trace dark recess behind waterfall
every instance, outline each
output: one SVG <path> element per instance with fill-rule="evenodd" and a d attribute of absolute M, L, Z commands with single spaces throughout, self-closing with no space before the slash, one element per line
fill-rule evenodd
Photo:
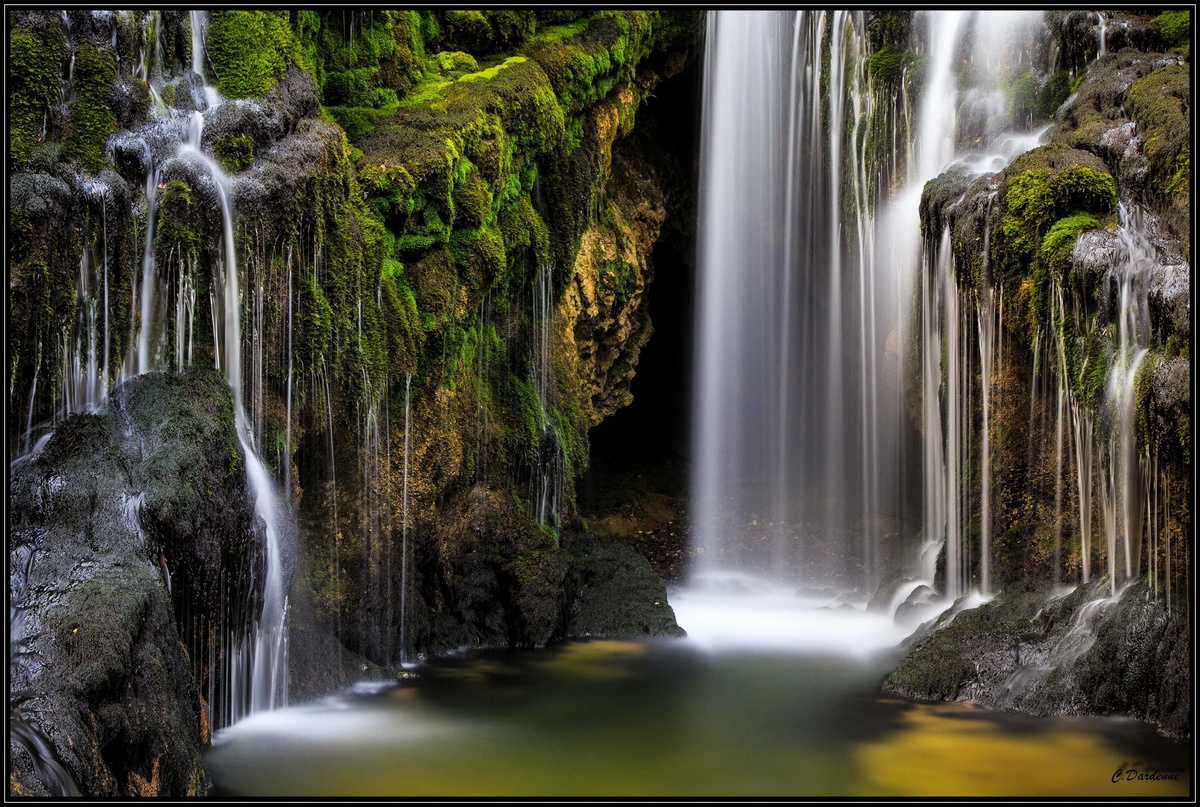
<path fill-rule="evenodd" d="M 660 181 L 667 195 L 668 216 L 651 256 L 654 274 L 646 299 L 654 333 L 641 352 L 631 387 L 633 402 L 590 430 L 590 465 L 578 488 L 582 512 L 590 512 L 610 475 L 636 473 L 655 476 L 656 487 L 679 497 L 686 497 L 687 465 L 690 458 L 690 420 L 693 359 L 693 329 L 695 298 L 695 240 L 701 94 L 703 63 L 699 58 L 678 75 L 661 84 L 639 116 L 632 137 L 640 137 L 653 151 Z"/>
<path fill-rule="evenodd" d="M 659 179 L 667 193 L 668 216 L 652 254 L 654 277 L 648 292 L 649 313 L 654 330 L 639 359 L 631 388 L 633 402 L 590 430 L 590 464 L 578 488 L 580 509 L 584 514 L 606 511 L 613 501 L 604 492 L 614 478 L 636 476 L 650 487 L 686 503 L 691 459 L 691 406 L 694 377 L 694 329 L 697 269 L 695 256 L 703 70 L 702 57 L 674 78 L 662 83 L 640 114 L 632 136 L 647 139 L 658 154 Z M 902 425 L 898 486 L 899 520 L 902 534 L 912 536 L 922 525 L 920 438 L 906 417 Z"/>

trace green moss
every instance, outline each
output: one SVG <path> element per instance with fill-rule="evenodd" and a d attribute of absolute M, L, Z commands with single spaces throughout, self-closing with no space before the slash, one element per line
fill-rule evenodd
<path fill-rule="evenodd" d="M 897 47 L 889 45 L 882 48 L 873 54 L 868 65 L 868 74 L 878 87 L 888 87 L 896 85 L 902 76 L 906 61 L 905 52 Z"/>
<path fill-rule="evenodd" d="M 459 51 L 443 51 L 438 53 L 431 59 L 431 63 L 436 66 L 439 73 L 447 77 L 456 78 L 466 73 L 476 72 L 479 68 L 477 61 L 470 54 Z"/>
<path fill-rule="evenodd" d="M 313 367 L 320 365 L 322 358 L 327 355 L 332 344 L 333 324 L 333 309 L 320 286 L 309 277 L 300 284 L 300 315 L 303 319 L 297 353 L 302 366 Z"/>
<path fill-rule="evenodd" d="M 469 51 L 476 54 L 486 54 L 515 48 L 531 36 L 537 27 L 536 12 L 526 10 L 447 10 L 440 14 L 439 37 L 443 43 L 459 50 Z"/>
<path fill-rule="evenodd" d="M 241 135 L 221 138 L 213 146 L 214 155 L 224 171 L 229 174 L 238 173 L 252 165 L 254 161 L 254 140 L 247 136 Z"/>
<path fill-rule="evenodd" d="M 1004 190 L 1005 213 L 1001 225 L 1001 237 L 994 242 L 993 262 L 1007 275 L 1022 274 L 1039 261 L 1048 268 L 1047 260 L 1060 258 L 1065 242 L 1073 239 L 1081 230 L 1099 225 L 1097 216 L 1111 213 L 1116 207 L 1115 183 L 1111 174 L 1081 162 L 1069 162 L 1059 169 L 1059 162 L 1071 160 L 1071 152 L 1058 153 L 1053 147 L 1046 147 L 1045 157 L 1033 151 L 1025 159 L 1026 163 L 1043 159 L 1048 167 L 1029 168 L 1008 178 Z M 1052 225 L 1061 220 L 1062 224 L 1051 238 Z"/>
<path fill-rule="evenodd" d="M 1011 178 L 1008 184 L 1006 198 L 1006 213 L 1002 223 L 1002 231 L 1009 240 L 1014 251 L 1020 256 L 1028 258 L 1040 244 L 1041 235 L 1054 219 L 1055 197 L 1050 185 L 1051 173 L 1045 168 L 1035 168 Z"/>
<path fill-rule="evenodd" d="M 53 103 L 58 94 L 62 53 L 65 43 L 61 29 L 56 26 L 39 33 L 23 28 L 11 28 L 9 38 L 9 93 L 8 98 L 10 158 L 14 163 L 23 163 L 34 145 L 40 140 L 44 121 L 49 105 Z"/>
<path fill-rule="evenodd" d="M 357 141 L 374 129 L 380 118 L 387 114 L 387 110 L 382 110 L 369 107 L 323 107 L 325 111 L 333 122 L 340 126 L 346 133 L 347 138 L 351 141 Z"/>
<path fill-rule="evenodd" d="M 1074 164 L 1059 173 L 1054 179 L 1052 185 L 1056 207 L 1059 211 L 1072 210 L 1079 210 L 1097 213 L 1108 213 L 1116 208 L 1116 193 L 1115 182 L 1111 174 L 1082 164 Z"/>
<path fill-rule="evenodd" d="M 262 97 L 284 74 L 289 63 L 303 52 L 292 35 L 287 12 L 261 11 L 213 11 L 210 18 L 206 46 L 210 69 L 215 75 L 217 90 L 227 98 Z"/>
<path fill-rule="evenodd" d="M 155 241 L 155 247 L 160 255 L 160 262 L 165 263 L 166 256 L 172 253 L 181 254 L 194 253 L 199 243 L 197 236 L 192 227 L 193 213 L 193 201 L 190 187 L 184 182 L 177 179 L 167 182 L 159 197 Z"/>
<path fill-rule="evenodd" d="M 1055 222 L 1043 239 L 1041 250 L 1042 261 L 1048 266 L 1058 264 L 1069 257 L 1078 236 L 1083 232 L 1099 226 L 1099 221 L 1093 214 L 1077 212 Z"/>
<path fill-rule="evenodd" d="M 1128 92 L 1128 107 L 1143 137 L 1143 150 L 1149 163 L 1153 188 L 1160 194 L 1177 195 L 1190 188 L 1190 89 L 1189 64 L 1161 68 L 1133 82 Z"/>
<path fill-rule="evenodd" d="M 1150 20 L 1159 31 L 1165 44 L 1171 49 L 1186 50 L 1190 48 L 1190 12 L 1186 10 L 1165 11 Z"/>
<path fill-rule="evenodd" d="M 84 42 L 77 48 L 75 72 L 76 99 L 71 105 L 63 141 L 63 154 L 75 160 L 86 169 L 97 171 L 104 166 L 104 151 L 115 127 L 113 108 L 112 89 L 116 74 L 116 63 L 112 53 L 100 49 L 89 42 Z"/>
<path fill-rule="evenodd" d="M 1052 76 L 1050 80 L 1041 85 L 1038 91 L 1035 115 L 1041 119 L 1049 119 L 1072 94 L 1072 79 L 1068 71 L 1059 71 Z"/>
<path fill-rule="evenodd" d="M 1171 195 L 1190 192 L 1190 146 L 1184 145 L 1175 160 L 1176 170 L 1174 174 L 1163 188 L 1164 192 Z"/>

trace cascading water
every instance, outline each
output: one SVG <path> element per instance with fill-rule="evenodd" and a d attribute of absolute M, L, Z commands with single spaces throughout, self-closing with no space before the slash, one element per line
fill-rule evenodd
<path fill-rule="evenodd" d="M 989 414 L 995 405 L 995 378 L 1003 362 L 1000 288 L 969 295 L 957 288 L 948 231 L 933 234 L 923 257 L 918 205 L 923 186 L 947 168 L 972 175 L 995 170 L 1041 142 L 1047 130 L 1009 132 L 998 115 L 965 154 L 956 154 L 958 54 L 969 26 L 988 26 L 990 40 L 979 46 L 977 69 L 994 78 L 1011 54 L 1023 59 L 1025 15 L 936 12 L 924 16 L 926 62 L 919 110 L 910 119 L 905 81 L 891 94 L 897 109 L 877 110 L 882 93 L 862 67 L 869 55 L 861 15 L 807 12 L 712 12 L 708 18 L 701 159 L 698 328 L 697 333 L 694 510 L 706 569 L 730 565 L 763 570 L 764 563 L 735 548 L 749 534 L 771 535 L 768 571 L 780 580 L 841 579 L 871 591 L 886 577 L 906 573 L 905 549 L 894 539 L 907 496 L 895 481 L 904 477 L 911 434 L 904 414 L 901 351 L 912 292 L 920 293 L 924 420 L 924 531 L 916 575 L 932 584 L 943 549 L 947 572 L 944 594 L 958 597 L 974 585 L 991 591 L 991 518 Z M 892 134 L 890 154 L 869 154 L 859 131 L 882 122 Z M 905 169 L 901 177 L 868 178 L 878 165 Z M 982 441 L 972 414 L 979 396 L 985 413 Z"/>
<path fill-rule="evenodd" d="M 179 128 L 184 134 L 173 159 L 199 163 L 198 177 L 211 181 L 220 210 L 222 229 L 220 254 L 209 289 L 215 366 L 225 372 L 233 395 L 237 435 L 245 457 L 247 478 L 255 500 L 255 512 L 262 522 L 266 562 L 262 609 L 243 629 L 235 615 L 223 629 L 226 635 L 215 638 L 205 626 L 192 638 L 194 654 L 209 655 L 208 669 L 220 665 L 226 691 L 216 703 L 215 675 L 208 675 L 209 726 L 231 723 L 250 713 L 287 703 L 287 599 L 284 591 L 282 545 L 285 518 L 270 474 L 257 453 L 261 440 L 261 298 L 253 322 L 253 426 L 243 403 L 241 305 L 230 182 L 217 164 L 200 149 L 205 118 L 197 111 Z M 193 364 L 197 301 L 197 256 L 172 251 L 160 266 L 155 244 L 157 210 L 164 168 L 171 160 L 156 159 L 147 139 L 142 141 L 146 209 L 139 275 L 131 285 L 129 349 L 119 376 L 120 380 L 169 367 L 179 372 Z M 100 211 L 99 237 L 84 247 L 78 288 L 79 314 L 73 327 L 62 338 L 62 393 L 57 416 L 98 408 L 108 396 L 110 359 L 107 191 L 99 182 L 87 192 Z M 155 29 L 156 50 L 152 59 L 144 47 L 135 70 L 148 84 L 155 68 L 163 69 L 157 16 L 150 16 L 146 25 Z M 202 80 L 205 14 L 192 12 L 193 70 Z M 210 108 L 222 102 L 215 90 L 205 85 L 203 95 Z M 32 433 L 36 386 L 32 388 L 28 431 Z M 64 101 L 70 101 L 72 66 L 64 84 Z M 177 113 L 163 105 L 155 117 L 168 118 Z M 163 126 L 179 126 L 177 118 L 163 122 Z"/>
<path fill-rule="evenodd" d="M 537 390 L 539 406 L 539 444 L 532 474 L 530 501 L 540 525 L 558 528 L 560 494 L 563 482 L 563 467 L 561 441 L 555 423 L 550 419 L 551 403 L 551 331 L 554 308 L 553 287 L 553 265 L 547 261 L 538 268 L 533 290 L 531 356 L 532 380 Z"/>
<path fill-rule="evenodd" d="M 878 517 L 894 509 L 895 501 L 882 501 L 878 475 L 897 451 L 879 432 L 890 424 L 892 397 L 876 395 L 880 338 L 895 327 L 875 302 L 894 289 L 890 260 L 866 277 L 848 260 L 871 249 L 867 184 L 855 170 L 846 184 L 839 166 L 846 160 L 842 139 L 845 110 L 862 115 L 866 90 L 859 65 L 866 50 L 860 14 L 807 12 L 712 12 L 708 16 L 701 149 L 698 339 L 693 495 L 700 542 L 708 569 L 730 564 L 753 568 L 787 580 L 848 575 L 872 585 L 881 553 Z M 862 548 L 846 556 L 816 549 L 827 537 L 863 535 Z M 769 542 L 758 555 L 737 552 L 733 533 L 765 534 Z M 824 61 L 830 59 L 828 96 L 822 93 L 821 74 Z M 839 135 L 827 140 L 821 133 L 827 118 Z M 847 221 L 843 206 L 855 209 L 855 221 Z"/>
<path fill-rule="evenodd" d="M 287 658 L 286 617 L 287 601 L 283 586 L 282 555 L 282 516 L 271 476 L 257 455 L 242 399 L 242 344 L 240 332 L 241 299 L 229 181 L 219 166 L 200 150 L 204 116 L 193 112 L 189 125 L 189 138 L 180 148 L 180 155 L 200 161 L 207 170 L 216 189 L 222 216 L 222 262 L 218 268 L 216 285 L 223 290 L 222 364 L 233 394 L 237 434 L 246 460 L 247 476 L 255 495 L 255 512 L 263 522 L 267 556 L 263 610 L 255 629 L 253 648 L 243 648 L 242 652 L 251 653 L 250 713 L 286 704 Z M 241 716 L 235 712 L 233 721 Z"/>

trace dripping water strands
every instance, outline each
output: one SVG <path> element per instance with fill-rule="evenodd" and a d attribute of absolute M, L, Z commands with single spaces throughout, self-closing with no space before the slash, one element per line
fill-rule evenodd
<path fill-rule="evenodd" d="M 553 286 L 553 264 L 545 261 L 537 270 L 533 291 L 532 311 L 531 370 L 538 397 L 539 434 L 531 480 L 531 494 L 529 500 L 536 513 L 539 525 L 552 527 L 557 535 L 559 527 L 559 504 L 562 491 L 564 473 L 561 440 L 557 424 L 551 416 L 552 350 L 552 320 L 554 309 Z"/>
<path fill-rule="evenodd" d="M 209 701 L 214 713 L 210 726 L 232 723 L 248 714 L 286 704 L 287 652 L 286 625 L 287 601 L 283 587 L 282 542 L 285 519 L 270 474 L 257 454 L 262 428 L 248 420 L 243 402 L 241 304 L 230 182 L 216 163 L 201 151 L 204 115 L 194 112 L 187 123 L 185 139 L 178 148 L 176 159 L 198 162 L 215 190 L 222 220 L 221 245 L 209 289 L 215 366 L 225 372 L 233 395 L 236 432 L 245 459 L 247 480 L 253 493 L 256 516 L 261 523 L 266 562 L 260 613 L 226 620 L 215 637 L 209 627 L 202 631 L 210 643 L 207 654 L 220 657 L 225 687 L 219 705 Z M 171 251 L 160 272 L 154 242 L 157 195 L 162 171 L 145 148 L 147 213 L 140 285 L 134 285 L 132 303 L 140 328 L 130 336 L 131 351 L 122 373 L 123 378 L 165 368 L 168 345 L 174 355 L 173 370 L 189 367 L 194 357 L 197 256 Z M 251 314 L 252 402 L 256 416 L 261 410 L 259 382 L 261 370 L 261 309 L 255 307 Z M 243 581 L 229 581 L 225 588 L 230 596 L 243 589 Z M 230 606 L 227 616 L 240 612 L 240 607 Z M 174 323 L 168 323 L 168 312 L 174 313 Z M 250 295 L 252 305 L 260 295 Z"/>
<path fill-rule="evenodd" d="M 267 557 L 262 614 L 255 628 L 250 705 L 251 713 L 286 704 L 287 654 L 286 623 L 287 601 L 283 588 L 280 509 L 270 474 L 257 455 L 242 399 L 239 274 L 234 239 L 233 213 L 228 180 L 217 164 L 200 150 L 203 119 L 200 113 L 193 113 L 191 131 L 195 134 L 180 148 L 204 163 L 216 188 L 222 215 L 223 259 L 218 268 L 218 283 L 223 289 L 224 328 L 222 341 L 225 355 L 225 372 L 233 393 L 236 427 L 246 462 L 247 478 L 254 492 L 256 514 L 263 522 Z"/>
<path fill-rule="evenodd" d="M 402 665 L 406 661 L 406 616 L 408 561 L 409 557 L 408 544 L 408 491 L 410 432 L 410 393 L 412 374 L 407 374 L 405 382 L 404 454 L 403 459 L 402 506 L 402 537 L 400 605 L 400 637 L 399 660 Z"/>

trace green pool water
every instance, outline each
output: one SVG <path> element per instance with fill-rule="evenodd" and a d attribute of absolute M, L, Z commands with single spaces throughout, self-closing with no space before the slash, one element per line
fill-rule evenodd
<path fill-rule="evenodd" d="M 894 649 L 849 655 L 829 650 L 731 649 L 719 653 L 695 640 L 624 642 L 590 640 L 525 651 L 477 651 L 436 660 L 419 668 L 415 679 L 358 688 L 312 704 L 254 716 L 221 733 L 206 757 L 219 794 L 349 796 L 628 795 L 1081 795 L 1113 798 L 1189 794 L 1190 748 L 1160 737 L 1144 724 L 1120 718 L 1041 718 L 980 710 L 961 704 L 920 704 L 882 697 L 878 685 L 899 654 Z M 1129 780 L 1128 772 L 1179 771 L 1178 779 Z"/>

